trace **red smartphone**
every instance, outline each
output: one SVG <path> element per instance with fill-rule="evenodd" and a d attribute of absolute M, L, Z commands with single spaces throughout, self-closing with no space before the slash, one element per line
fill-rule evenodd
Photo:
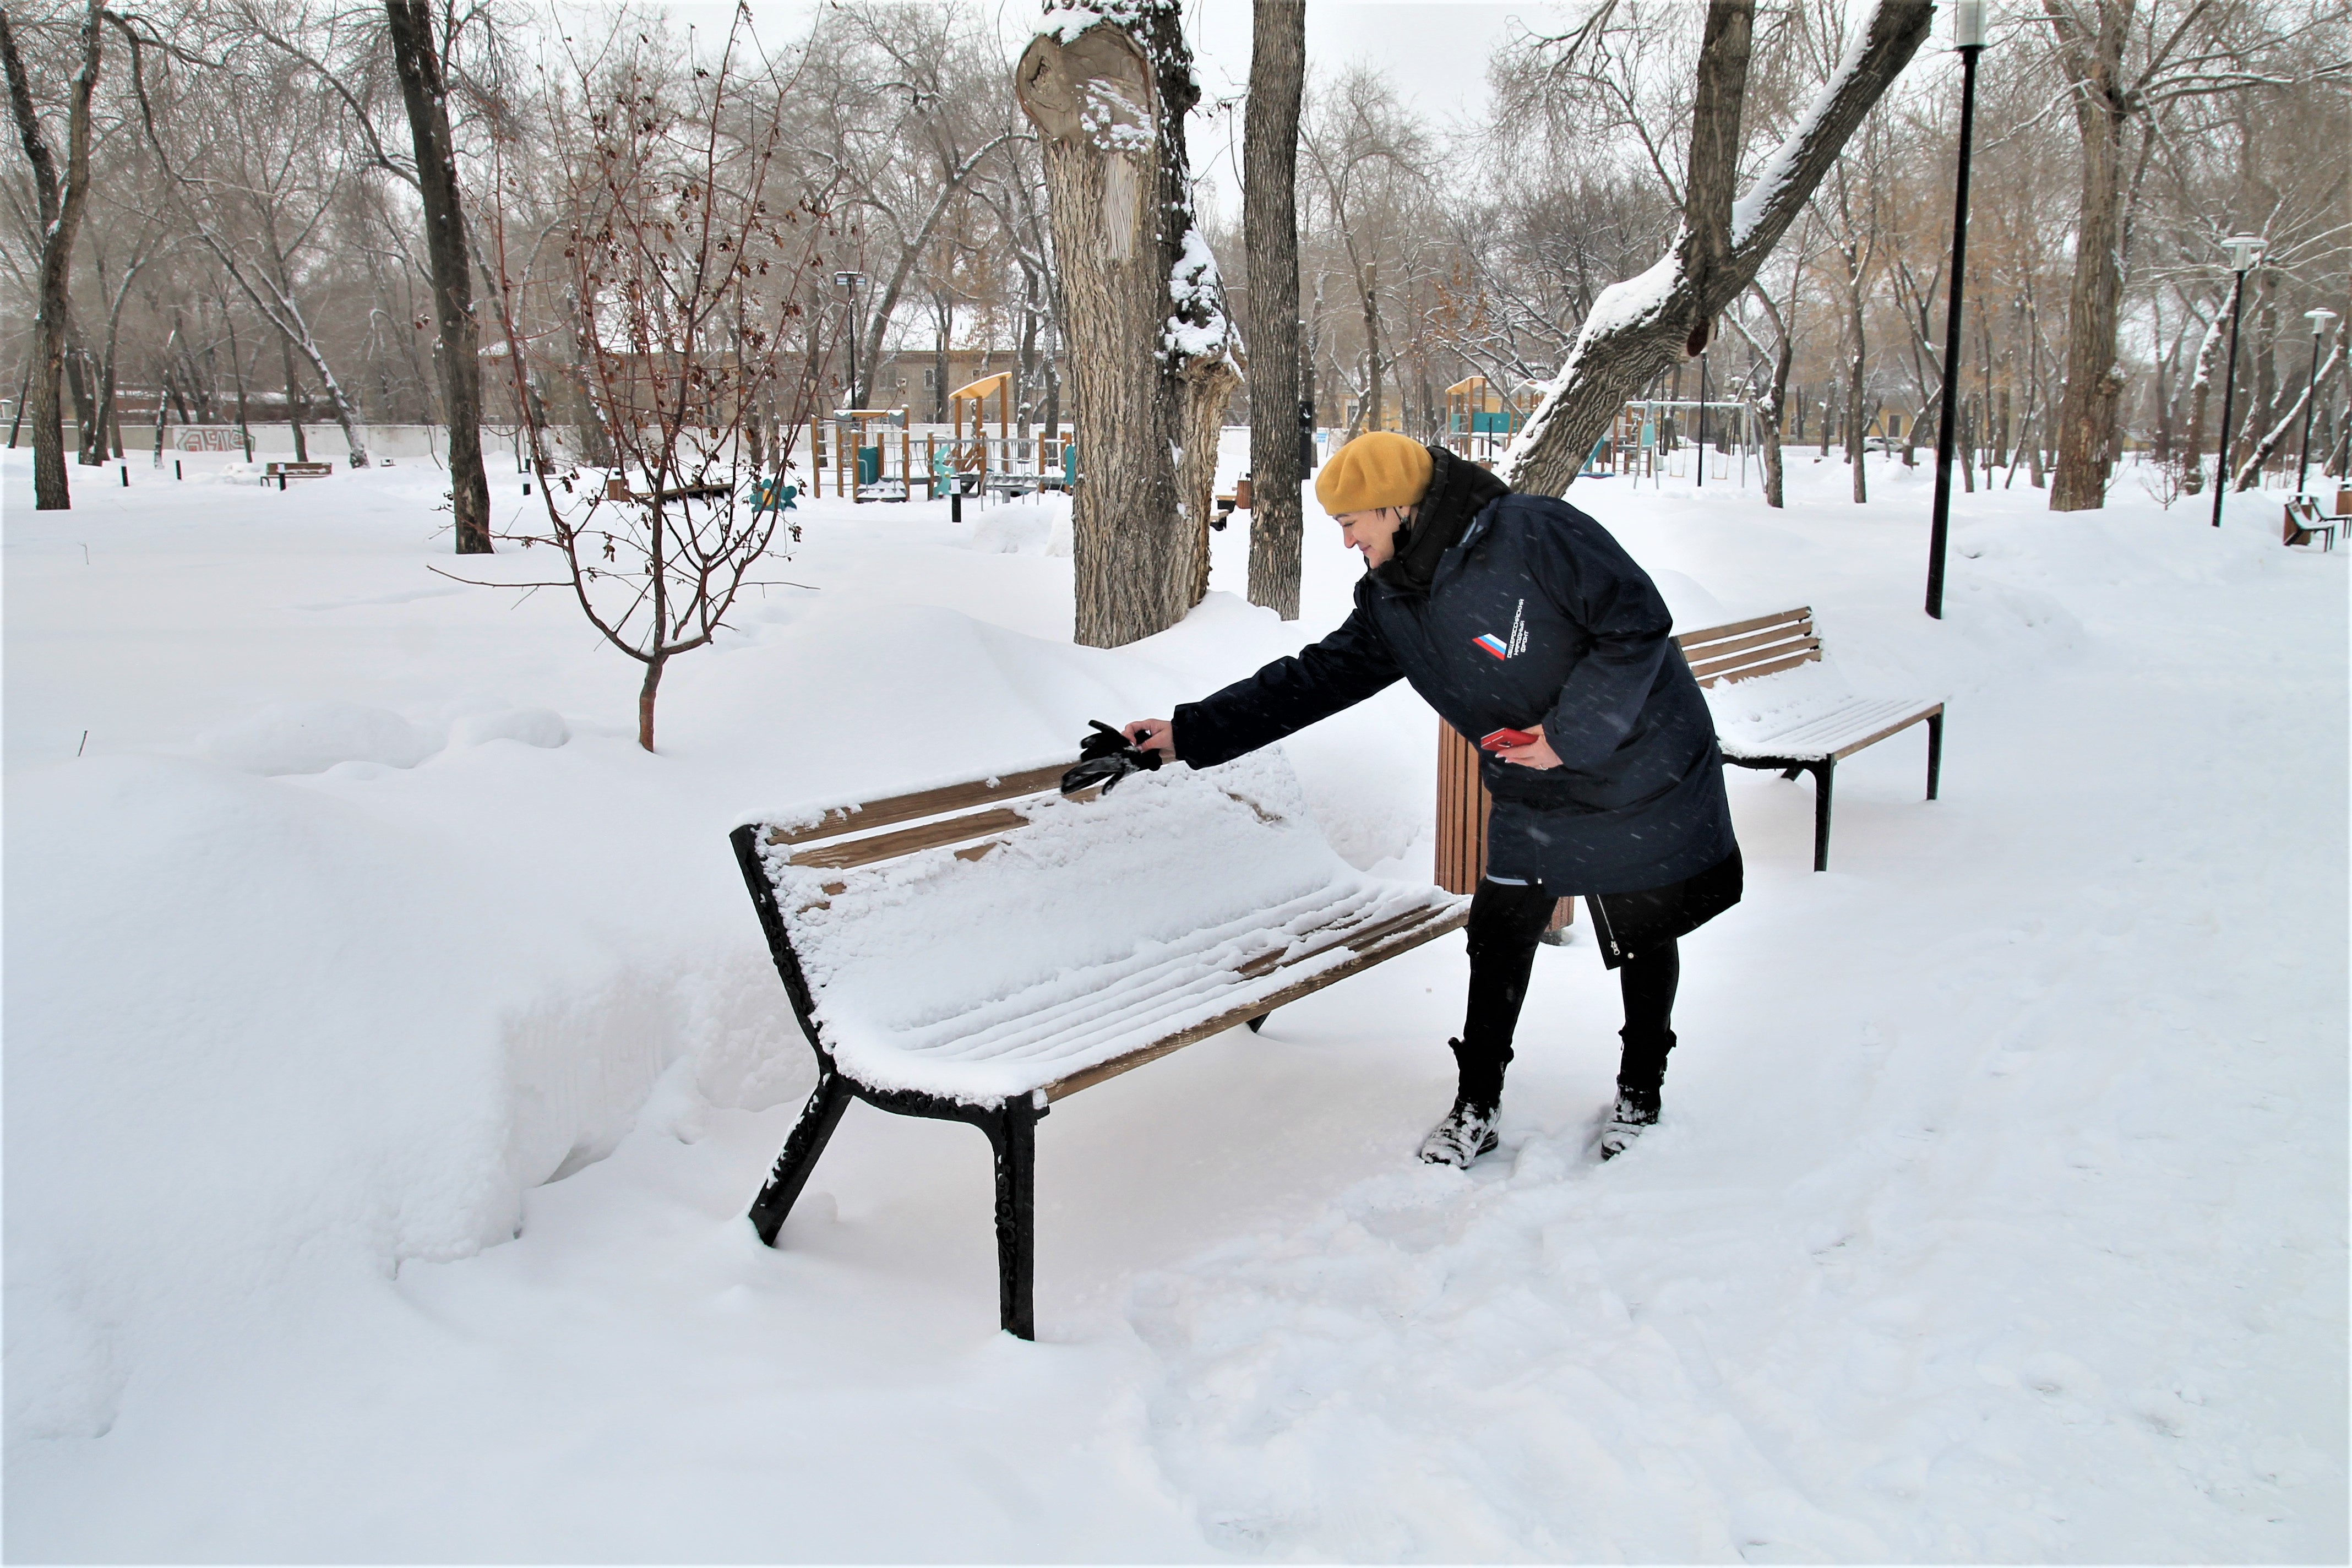
<path fill-rule="evenodd" d="M 1507 747 L 1520 747 L 1531 744 L 1541 738 L 1539 734 L 1504 727 L 1483 736 L 1478 744 L 1482 750 L 1492 752 Z"/>

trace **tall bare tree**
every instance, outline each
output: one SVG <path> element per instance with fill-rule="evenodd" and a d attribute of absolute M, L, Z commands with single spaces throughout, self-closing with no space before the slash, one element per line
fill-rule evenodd
<path fill-rule="evenodd" d="M 2308 72 L 2275 58 L 2280 47 L 2330 23 L 2340 33 L 2342 12 L 2286 26 L 2283 12 L 2241 0 L 2040 0 L 2078 134 L 2081 165 L 2065 353 L 2065 378 L 2057 419 L 2057 461 L 2051 486 L 2051 509 L 2067 510 L 2101 507 L 2113 461 L 2122 377 L 2118 373 L 2118 342 L 2135 212 L 2151 161 L 2166 140 L 2165 110 L 2182 100 L 2341 76 L 2352 64 L 2337 58 Z"/>
<path fill-rule="evenodd" d="M 414 182 L 423 206 L 440 353 L 439 368 L 457 554 L 490 553 L 489 500 L 480 443 L 481 396 L 478 331 L 472 300 L 472 258 L 465 224 L 444 68 L 445 47 L 436 47 L 433 8 L 424 0 L 385 0 L 390 43 L 414 146 Z"/>
<path fill-rule="evenodd" d="M 102 0 L 89 0 L 79 35 L 77 70 L 68 88 L 65 167 L 62 176 L 35 105 L 32 89 L 7 7 L 0 5 L 0 65 L 5 65 L 12 112 L 26 160 L 35 173 L 41 231 L 37 289 L 37 304 L 28 398 L 34 429 L 36 510 L 69 510 L 72 500 L 64 460 L 60 384 L 70 324 L 69 268 L 74 245 L 89 196 L 92 102 L 100 71 L 105 16 Z"/>
<path fill-rule="evenodd" d="M 1297 135 L 1305 78 L 1305 0 L 1255 0 L 1252 57 L 1244 142 L 1243 185 L 1247 279 L 1253 325 L 1250 363 L 1250 464 L 1253 479 L 1248 595 L 1251 603 L 1276 609 L 1283 620 L 1298 618 L 1303 540 L 1299 404 L 1300 340 L 1297 188 Z"/>

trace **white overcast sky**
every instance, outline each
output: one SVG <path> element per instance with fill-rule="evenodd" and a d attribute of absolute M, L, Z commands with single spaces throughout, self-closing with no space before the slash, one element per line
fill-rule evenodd
<path fill-rule="evenodd" d="M 1401 96 L 1434 121 L 1444 121 L 1475 108 L 1484 90 L 1486 63 L 1494 46 L 1520 17 L 1540 28 L 1558 24 L 1562 7 L 1549 0 L 1310 0 L 1307 6 L 1308 75 L 1332 74 L 1359 60 L 1387 75 Z M 1238 100 L 1245 90 L 1251 49 L 1251 0 L 1187 0 L 1188 25 L 1196 52 L 1205 110 L 1220 100 Z M 1196 174 L 1214 187 L 1216 203 L 1227 221 L 1238 220 L 1239 115 L 1196 117 L 1189 140 Z M 1032 33 L 1030 21 L 1043 9 L 1033 0 L 968 0 L 1006 40 L 1007 67 Z M 819 5 L 809 0 L 750 0 L 754 21 L 764 37 L 777 43 L 803 32 Z M 723 33 L 733 9 L 731 0 L 669 0 L 656 7 L 699 30 Z"/>
<path fill-rule="evenodd" d="M 1513 19 L 1524 17 L 1539 28 L 1557 22 L 1559 8 L 1539 0 L 1498 4 L 1489 0 L 1400 0 L 1396 3 L 1311 0 L 1307 6 L 1308 77 L 1332 75 L 1360 60 L 1387 77 L 1401 97 L 1438 123 L 1475 111 L 1485 92 L 1485 70 L 1493 46 L 1511 29 Z M 1239 100 L 1246 89 L 1251 51 L 1251 7 L 1247 0 L 1192 0 L 1187 6 L 1205 107 L 1219 99 Z M 1196 117 L 1191 149 L 1196 174 L 1213 182 L 1228 221 L 1238 219 L 1240 117 L 1234 113 L 1204 125 Z"/>

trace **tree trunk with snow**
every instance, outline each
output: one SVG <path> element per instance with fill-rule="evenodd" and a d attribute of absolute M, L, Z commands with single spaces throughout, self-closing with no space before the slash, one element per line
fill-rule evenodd
<path fill-rule="evenodd" d="M 2313 387 L 2328 380 L 2344 356 L 2346 348 L 2346 326 L 2339 325 L 2326 360 L 2237 468 L 2234 488 L 2239 492 L 2252 489 L 2259 481 L 2263 468 L 2297 429 Z"/>
<path fill-rule="evenodd" d="M 1174 625 L 1206 589 L 1207 534 L 1222 407 L 1238 381 L 1237 353 L 1213 258 L 1193 222 L 1182 121 L 1198 94 L 1177 0 L 1120 0 L 1093 11 L 1059 10 L 1057 26 L 1032 39 L 1016 68 L 1016 97 L 1040 134 L 1062 289 L 1081 479 L 1073 510 L 1076 641 L 1095 647 L 1121 646 Z"/>
<path fill-rule="evenodd" d="M 2221 315 L 2218 312 L 2203 336 L 2194 364 L 2189 399 L 2189 415 L 2180 451 L 2182 489 L 2189 495 L 2200 494 L 2206 481 L 2202 470 L 2202 448 L 2206 435 L 2207 413 L 2212 384 L 2212 374 L 2225 338 Z"/>
<path fill-rule="evenodd" d="M 1933 9 L 1929 0 L 1878 0 L 1825 88 L 1790 137 L 1765 162 L 1754 184 L 1735 202 L 1733 196 L 1753 6 L 1752 0 L 1710 0 L 1698 72 L 1684 222 L 1673 250 L 1646 273 L 1607 289 L 1595 302 L 1572 351 L 1533 416 L 1497 466 L 1498 474 L 1520 490 L 1556 496 L 1567 488 L 1629 394 L 1702 349 L 1715 319 L 1748 285 L 1863 120 L 1917 50 L 1928 31 Z"/>
<path fill-rule="evenodd" d="M 61 390 L 70 319 L 68 272 L 72 250 L 87 204 L 90 183 L 91 102 L 100 71 L 104 14 L 100 0 L 89 0 L 79 37 L 80 65 L 69 87 L 65 171 L 62 179 L 35 110 L 30 85 L 5 9 L 0 9 L 0 64 L 4 64 L 16 132 L 34 174 L 41 232 L 29 398 L 33 433 L 36 510 L 68 510 L 72 505 L 63 448 Z"/>
<path fill-rule="evenodd" d="M 1767 406 L 1759 417 L 1759 447 L 1763 469 L 1764 498 L 1768 506 L 1778 510 L 1785 507 L 1785 470 L 1782 446 L 1782 423 L 1788 401 L 1788 383 L 1793 363 L 1793 339 L 1785 323 L 1777 347 Z"/>
<path fill-rule="evenodd" d="M 1303 548 L 1303 468 L 1299 443 L 1300 353 L 1297 195 L 1297 137 L 1305 70 L 1305 0 L 1255 0 L 1243 163 L 1244 229 L 1253 327 L 1249 373 L 1251 414 L 1250 464 L 1253 478 L 1248 597 L 1255 605 L 1275 608 L 1285 621 L 1298 618 Z"/>

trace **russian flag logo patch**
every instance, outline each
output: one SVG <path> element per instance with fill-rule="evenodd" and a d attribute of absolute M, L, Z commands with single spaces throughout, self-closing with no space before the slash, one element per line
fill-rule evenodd
<path fill-rule="evenodd" d="M 1507 659 L 1511 651 L 1507 644 L 1501 638 L 1492 634 L 1485 634 L 1474 638 L 1474 644 L 1498 659 Z"/>

